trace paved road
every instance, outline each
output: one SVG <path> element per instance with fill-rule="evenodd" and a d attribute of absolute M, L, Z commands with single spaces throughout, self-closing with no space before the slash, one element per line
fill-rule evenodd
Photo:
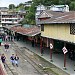
<path fill-rule="evenodd" d="M 6 66 L 6 70 L 8 74 L 9 75 L 42 75 L 39 73 L 40 72 L 36 70 L 31 63 L 26 60 L 28 59 L 26 59 L 16 51 L 15 50 L 15 45 L 14 45 L 10 43 L 11 45 L 8 52 L 5 51 L 4 47 L 2 47 L 2 49 L 1 53 L 4 53 L 7 59 L 6 61 L 8 66 Z M 15 66 L 17 65 L 13 66 L 10 61 L 10 57 L 13 53 L 16 54 L 18 54 L 18 55 L 20 58 L 19 63 L 19 67 Z M 16 53 L 16 52 L 17 52 L 18 53 Z"/>

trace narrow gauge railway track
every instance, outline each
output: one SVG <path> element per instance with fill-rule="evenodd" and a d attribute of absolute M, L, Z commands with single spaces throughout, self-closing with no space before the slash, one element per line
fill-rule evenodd
<path fill-rule="evenodd" d="M 44 75 L 43 69 L 42 71 L 35 62 L 30 59 L 27 55 L 23 53 L 21 49 L 17 44 L 13 43 L 12 44 L 14 45 L 12 45 L 16 53 L 17 53 L 22 56 L 22 59 L 27 60 L 27 62 L 31 64 L 36 70 L 40 75 Z M 27 48 L 26 47 L 26 49 L 27 49 Z"/>
<path fill-rule="evenodd" d="M 5 69 L 7 73 L 7 75 L 17 75 L 19 74 L 12 69 L 14 68 L 10 68 L 11 65 L 7 63 L 5 65 Z M 8 58 L 7 56 L 6 58 Z M 9 61 L 8 59 L 7 61 Z M 12 44 L 12 43 L 11 42 L 11 44 Z M 5 53 L 5 55 L 6 55 L 6 54 Z"/>
<path fill-rule="evenodd" d="M 8 75 L 19 75 L 17 73 L 12 71 L 12 70 L 8 65 L 6 62 L 6 67 L 5 68 L 7 72 Z M 9 71 L 9 72 L 8 73 L 8 71 Z"/>

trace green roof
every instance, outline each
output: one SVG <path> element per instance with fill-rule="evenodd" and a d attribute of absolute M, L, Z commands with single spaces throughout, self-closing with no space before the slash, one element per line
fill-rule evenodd
<path fill-rule="evenodd" d="M 24 24 L 23 27 L 28 28 L 32 27 L 34 25 Z"/>

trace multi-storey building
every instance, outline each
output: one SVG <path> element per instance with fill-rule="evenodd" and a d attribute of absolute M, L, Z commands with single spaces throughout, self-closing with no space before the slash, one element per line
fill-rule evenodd
<path fill-rule="evenodd" d="M 0 30 L 2 34 L 3 32 L 2 26 L 3 27 L 11 25 L 16 25 L 24 18 L 25 12 L 18 11 L 20 12 L 15 11 L 3 10 L 1 10 L 0 13 L 0 28 L 1 26 Z"/>
<path fill-rule="evenodd" d="M 0 7 L 0 34 L 3 33 L 3 28 L 1 22 L 1 11 L 5 10 L 9 10 L 8 9 L 7 7 Z"/>
<path fill-rule="evenodd" d="M 14 25 L 19 23 L 19 21 L 20 21 L 24 18 L 24 14 L 23 16 L 20 12 L 6 11 L 1 11 L 1 22 L 2 26 L 10 25 Z"/>

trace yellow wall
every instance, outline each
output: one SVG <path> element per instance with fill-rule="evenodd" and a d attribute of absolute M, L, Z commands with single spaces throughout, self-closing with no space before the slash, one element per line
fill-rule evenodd
<path fill-rule="evenodd" d="M 66 41 L 71 42 L 75 42 L 75 36 L 71 34 L 70 33 L 70 25 L 68 24 L 56 24 L 52 25 L 44 25 L 44 31 L 41 32 L 41 36 L 52 38 Z"/>

